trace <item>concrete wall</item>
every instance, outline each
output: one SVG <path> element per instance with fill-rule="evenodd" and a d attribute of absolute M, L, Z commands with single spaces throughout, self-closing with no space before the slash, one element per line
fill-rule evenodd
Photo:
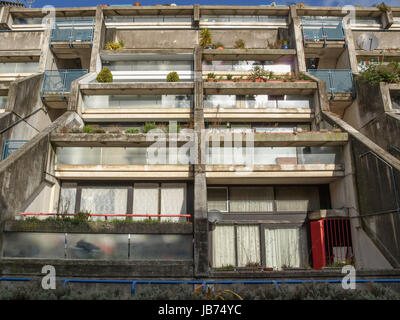
<path fill-rule="evenodd" d="M 43 31 L 25 32 L 18 32 L 6 31 L 0 33 L 0 41 L 1 45 L 0 47 L 0 51 L 27 50 L 41 50 L 44 44 L 43 41 Z"/>
<path fill-rule="evenodd" d="M 213 44 L 214 43 L 220 42 L 224 44 L 225 48 L 234 48 L 235 42 L 236 40 L 241 39 L 245 42 L 245 47 L 249 49 L 263 49 L 268 48 L 272 49 L 276 48 L 277 41 L 284 38 L 288 40 L 288 33 L 287 29 L 266 29 L 268 30 L 260 29 L 224 29 L 222 30 L 212 29 L 210 30 L 212 37 Z"/>
<path fill-rule="evenodd" d="M 390 100 L 389 91 L 384 89 L 384 85 L 372 86 L 356 81 L 357 97 L 350 107 L 348 107 L 344 114 L 343 119 L 369 138 L 381 147 L 386 150 L 391 146 L 400 146 L 400 120 L 394 116 L 386 112 L 384 107 L 385 101 Z"/>
<path fill-rule="evenodd" d="M 377 50 L 382 49 L 388 49 L 393 48 L 400 49 L 400 37 L 395 32 L 383 31 L 374 31 L 368 30 L 368 33 L 371 34 L 375 35 L 378 39 L 379 40 L 379 44 Z M 354 31 L 353 29 L 353 37 L 354 41 L 355 49 L 362 49 L 358 46 L 357 41 L 358 37 L 362 34 L 366 32 L 367 31 Z"/>
<path fill-rule="evenodd" d="M 33 196 L 38 192 L 46 178 L 45 172 L 47 172 L 49 145 L 49 134 L 59 126 L 80 121 L 76 113 L 71 113 L 67 112 L 30 141 L 16 151 L 6 159 L 0 163 L 0 223 L 5 220 L 11 218 L 16 214 L 27 207 Z"/>
<path fill-rule="evenodd" d="M 124 49 L 135 49 L 139 48 L 141 49 L 156 48 L 160 49 L 177 48 L 193 48 L 198 42 L 197 30 L 123 30 L 107 29 L 106 36 L 106 42 L 124 40 Z"/>

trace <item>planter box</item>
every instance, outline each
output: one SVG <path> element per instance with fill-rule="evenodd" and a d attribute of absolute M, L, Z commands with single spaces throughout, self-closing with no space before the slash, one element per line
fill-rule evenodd
<path fill-rule="evenodd" d="M 278 157 L 277 159 L 276 157 L 276 162 L 278 165 L 293 164 L 297 164 L 297 157 Z"/>

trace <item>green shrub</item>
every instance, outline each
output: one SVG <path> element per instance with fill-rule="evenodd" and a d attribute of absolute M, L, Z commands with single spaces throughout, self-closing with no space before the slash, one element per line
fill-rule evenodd
<path fill-rule="evenodd" d="M 137 128 L 130 128 L 124 131 L 126 132 L 124 133 L 129 134 L 136 134 L 140 133 L 140 130 Z"/>
<path fill-rule="evenodd" d="M 208 79 L 215 79 L 216 78 L 216 74 L 214 73 L 208 73 L 207 76 Z"/>
<path fill-rule="evenodd" d="M 105 67 L 99 72 L 99 73 L 96 78 L 97 81 L 101 83 L 113 82 L 113 76 L 109 68 Z"/>
<path fill-rule="evenodd" d="M 150 123 L 146 122 L 144 125 L 143 129 L 143 133 L 148 133 L 149 131 L 157 128 L 157 125 L 153 122 L 154 123 Z"/>
<path fill-rule="evenodd" d="M 90 218 L 90 214 L 92 214 L 88 211 L 77 211 L 79 212 L 75 213 L 75 219 L 81 221 L 88 221 Z"/>
<path fill-rule="evenodd" d="M 382 3 L 375 6 L 382 12 L 386 12 L 390 10 L 390 6 L 389 8 L 383 1 Z"/>
<path fill-rule="evenodd" d="M 177 72 L 170 72 L 167 76 L 166 81 L 169 82 L 179 82 L 179 76 Z"/>
<path fill-rule="evenodd" d="M 209 29 L 202 29 L 200 33 L 200 39 L 199 44 L 204 48 L 212 45 L 212 40 L 211 31 L 210 33 Z"/>
<path fill-rule="evenodd" d="M 245 49 L 245 44 L 244 40 L 240 39 L 236 40 L 235 43 L 234 48 L 237 49 Z"/>
<path fill-rule="evenodd" d="M 393 83 L 400 83 L 400 64 L 396 62 L 392 62 L 388 64 L 375 63 L 368 65 L 367 68 L 362 71 L 357 78 L 357 81 L 368 83 L 373 86 L 377 86 L 380 82 Z"/>
<path fill-rule="evenodd" d="M 274 79 L 275 77 L 272 71 L 267 71 L 262 68 L 263 67 L 258 66 L 254 66 L 252 70 L 251 69 L 251 74 L 247 77 L 251 80 L 254 81 L 257 79 L 262 79 L 265 81 Z"/>
<path fill-rule="evenodd" d="M 213 47 L 216 48 L 220 47 L 224 48 L 224 44 L 222 42 L 218 42 L 214 44 Z"/>
<path fill-rule="evenodd" d="M 119 50 L 123 49 L 124 45 L 124 41 L 122 40 L 118 41 L 120 42 L 110 42 L 106 43 L 105 49 L 108 50 Z"/>
<path fill-rule="evenodd" d="M 85 125 L 83 128 L 83 132 L 86 133 L 92 133 L 94 132 L 94 128 L 93 127 L 89 125 Z"/>
<path fill-rule="evenodd" d="M 227 80 L 232 80 L 233 76 L 229 74 L 226 76 Z"/>

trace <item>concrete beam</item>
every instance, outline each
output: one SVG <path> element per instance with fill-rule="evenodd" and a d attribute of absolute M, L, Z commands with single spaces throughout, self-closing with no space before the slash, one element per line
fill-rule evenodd
<path fill-rule="evenodd" d="M 285 56 L 296 56 L 296 49 L 226 49 L 222 50 L 210 49 L 203 51 L 203 59 L 208 61 L 217 60 L 230 60 L 228 61 L 237 60 L 255 60 L 260 61 L 269 60 L 276 60 Z"/>
<path fill-rule="evenodd" d="M 327 210 L 323 210 L 313 211 L 308 213 L 308 219 L 311 220 L 318 220 L 328 218 L 348 218 L 349 214 L 348 210 L 344 209 L 331 209 Z"/>
<path fill-rule="evenodd" d="M 169 139 L 168 134 L 163 138 L 148 137 L 147 135 L 142 133 L 138 134 L 110 133 L 96 133 L 92 134 L 80 133 L 57 133 L 53 132 L 50 137 L 51 142 L 54 146 L 65 147 L 147 147 L 157 142 L 163 142 L 168 146 L 170 142 L 176 143 L 179 146 L 184 144 L 190 141 L 190 136 L 183 134 L 178 134 L 178 139 Z"/>
<path fill-rule="evenodd" d="M 107 95 L 111 94 L 115 95 L 122 94 L 165 94 L 169 93 L 186 94 L 192 94 L 194 89 L 194 82 L 175 82 L 177 83 L 169 82 L 134 82 L 130 83 L 122 82 L 120 83 L 97 83 L 81 84 L 80 87 L 82 93 L 90 95 Z"/>
<path fill-rule="evenodd" d="M 389 29 L 392 25 L 394 21 L 393 18 L 393 14 L 391 9 L 387 10 L 389 11 L 385 11 L 381 13 L 381 19 L 382 27 L 385 29 Z"/>
<path fill-rule="evenodd" d="M 173 223 L 175 222 L 149 223 L 137 221 L 129 223 L 122 220 L 121 223 L 116 222 L 112 223 L 104 222 L 92 221 L 77 223 L 71 223 L 67 221 L 60 223 L 56 221 L 34 221 L 36 222 L 21 220 L 12 220 L 4 222 L 3 232 L 45 232 L 74 233 L 86 233 L 123 234 L 127 234 L 131 233 L 136 234 L 193 234 L 193 227 L 191 223 L 181 222 Z M 110 219 L 114 219 L 111 216 Z"/>
<path fill-rule="evenodd" d="M 234 94 L 238 95 L 255 94 L 267 94 L 271 95 L 294 94 L 308 95 L 313 93 L 317 88 L 317 84 L 314 82 L 303 81 L 293 82 L 279 82 L 269 81 L 264 83 L 242 82 L 206 82 L 203 84 L 204 90 L 206 94 Z"/>
<path fill-rule="evenodd" d="M 10 7 L 6 6 L 2 7 L 0 7 L 0 30 L 9 30 L 11 29 L 11 25 L 9 23 L 9 19 Z"/>

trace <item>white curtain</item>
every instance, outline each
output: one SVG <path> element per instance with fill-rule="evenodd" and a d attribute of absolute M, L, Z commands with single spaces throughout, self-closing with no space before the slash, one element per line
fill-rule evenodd
<path fill-rule="evenodd" d="M 290 211 L 294 212 L 299 211 L 305 212 L 306 211 L 319 210 L 320 207 L 319 192 L 317 187 L 276 187 L 276 195 L 277 211 Z"/>
<path fill-rule="evenodd" d="M 187 214 L 186 205 L 186 184 L 182 183 L 162 183 L 161 186 L 161 215 L 166 214 L 176 215 Z M 166 218 L 161 218 L 161 220 L 168 220 L 177 222 L 178 221 L 186 221 L 186 218 L 182 217 L 168 217 Z"/>
<path fill-rule="evenodd" d="M 259 226 L 255 225 L 242 225 L 237 227 L 237 237 L 238 263 L 238 267 L 243 267 L 252 265 L 257 264 L 261 265 L 260 250 L 260 245 Z"/>
<path fill-rule="evenodd" d="M 212 247 L 213 267 L 217 268 L 227 266 L 235 266 L 235 250 L 234 225 L 220 225 L 216 226 L 212 233 Z"/>
<path fill-rule="evenodd" d="M 117 187 L 110 188 L 104 187 L 88 187 L 86 188 L 82 188 L 81 199 L 81 205 L 80 209 L 89 211 L 94 214 L 127 214 L 127 198 L 128 192 L 127 188 Z M 118 217 L 118 219 L 125 219 L 125 217 Z M 103 219 L 102 217 L 97 219 Z"/>
<path fill-rule="evenodd" d="M 67 184 L 63 184 L 61 190 L 60 200 L 59 204 L 59 208 L 58 212 L 61 213 L 73 214 L 75 212 L 76 192 L 76 186 L 68 186 Z"/>
<path fill-rule="evenodd" d="M 208 188 L 207 191 L 207 197 L 208 211 L 214 210 L 218 210 L 219 211 L 224 212 L 228 211 L 227 204 L 227 197 L 228 197 L 227 193 L 228 189 L 226 188 Z"/>
<path fill-rule="evenodd" d="M 301 267 L 304 251 L 304 238 L 300 236 L 300 229 L 296 228 L 289 228 L 287 229 L 265 229 L 265 239 L 266 261 L 266 267 L 271 267 L 275 269 L 281 269 L 284 265 L 288 267 Z"/>
<path fill-rule="evenodd" d="M 158 203 L 159 195 L 159 188 L 158 184 L 150 183 L 135 183 L 134 187 L 133 204 L 133 214 L 158 214 L 159 202 Z M 148 219 L 148 217 L 134 217 L 133 220 L 143 220 Z M 151 219 L 157 219 L 155 216 Z"/>
<path fill-rule="evenodd" d="M 230 187 L 230 212 L 273 212 L 273 200 L 274 196 L 272 187 Z"/>

